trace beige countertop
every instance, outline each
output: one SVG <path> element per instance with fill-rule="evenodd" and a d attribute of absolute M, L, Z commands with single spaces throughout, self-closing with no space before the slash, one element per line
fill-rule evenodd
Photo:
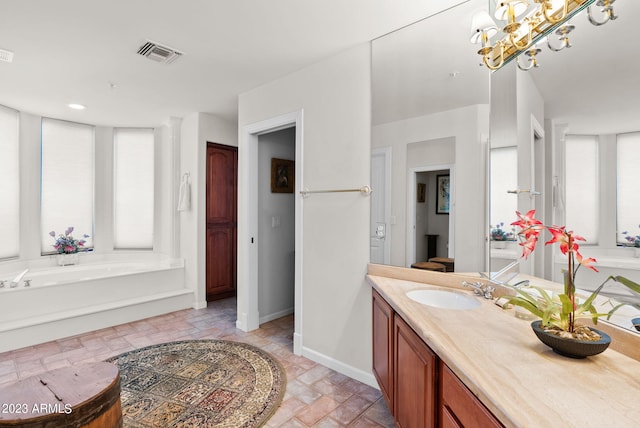
<path fill-rule="evenodd" d="M 388 277 L 371 274 L 377 270 L 370 267 L 367 280 L 395 310 L 505 426 L 538 428 L 550 426 L 595 427 L 640 427 L 640 362 L 610 348 L 601 354 L 581 360 L 559 356 L 537 339 L 530 326 L 530 322 L 514 317 L 514 309 L 504 311 L 492 301 L 480 298 L 480 307 L 468 310 L 440 309 L 417 303 L 405 295 L 410 290 L 440 287 L 423 282 L 423 277 L 406 269 L 410 280 Z M 427 278 L 437 278 L 431 282 L 458 288 L 461 280 L 454 274 L 430 274 Z"/>

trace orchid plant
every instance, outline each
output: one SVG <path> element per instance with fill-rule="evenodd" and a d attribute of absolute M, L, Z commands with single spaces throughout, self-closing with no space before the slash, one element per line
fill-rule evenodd
<path fill-rule="evenodd" d="M 527 291 L 514 287 L 517 295 L 508 297 L 509 302 L 525 309 L 542 319 L 542 325 L 548 327 L 565 332 L 572 336 L 576 333 L 577 326 L 576 320 L 580 318 L 591 318 L 595 325 L 602 315 L 610 318 L 613 313 L 626 303 L 615 305 L 607 313 L 599 313 L 593 305 L 596 297 L 608 281 L 612 280 L 619 282 L 635 292 L 640 294 L 640 285 L 621 276 L 610 276 L 585 300 L 580 302 L 576 295 L 575 278 L 578 270 L 581 266 L 598 272 L 595 258 L 584 258 L 579 250 L 579 241 L 586 240 L 572 231 L 568 231 L 565 226 L 547 226 L 535 217 L 535 209 L 523 215 L 517 211 L 518 220 L 511 224 L 520 228 L 517 235 L 523 250 L 522 256 L 525 260 L 535 249 L 541 234 L 545 229 L 551 234 L 551 238 L 545 245 L 558 243 L 561 253 L 567 257 L 567 266 L 564 272 L 564 292 L 556 296 L 539 287 L 531 287 L 538 291 L 540 296 L 533 295 Z"/>
<path fill-rule="evenodd" d="M 49 235 L 55 238 L 55 242 L 52 246 L 57 250 L 58 254 L 73 254 L 78 252 L 80 248 L 84 246 L 89 235 L 85 234 L 82 237 L 83 239 L 78 240 L 71 235 L 71 234 L 75 228 L 70 226 L 65 230 L 63 234 L 59 234 L 56 239 L 56 235 L 55 231 L 51 231 Z"/>

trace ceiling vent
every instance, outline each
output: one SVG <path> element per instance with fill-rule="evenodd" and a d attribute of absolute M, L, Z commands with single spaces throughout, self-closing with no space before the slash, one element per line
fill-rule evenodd
<path fill-rule="evenodd" d="M 14 53 L 10 51 L 2 49 L 0 49 L 0 61 L 11 63 L 13 60 Z"/>
<path fill-rule="evenodd" d="M 165 46 L 159 44 L 151 41 L 148 41 L 140 47 L 137 52 L 138 54 L 146 57 L 154 61 L 168 64 L 173 62 L 184 54 L 172 48 Z"/>

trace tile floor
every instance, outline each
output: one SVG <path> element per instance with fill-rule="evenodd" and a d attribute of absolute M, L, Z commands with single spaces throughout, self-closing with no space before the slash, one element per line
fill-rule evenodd
<path fill-rule="evenodd" d="M 257 331 L 245 333 L 235 328 L 236 312 L 236 299 L 226 299 L 209 304 L 208 309 L 198 310 L 189 309 L 104 329 L 0 354 L 0 386 L 7 383 L 46 371 L 83 362 L 100 361 L 127 351 L 154 344 L 177 340 L 200 339 L 215 339 L 236 340 L 252 344 L 269 352 L 279 360 L 286 370 L 288 383 L 282 404 L 265 426 L 274 427 L 394 427 L 393 419 L 379 391 L 307 359 L 292 354 L 293 316 L 286 317 L 264 324 Z"/>

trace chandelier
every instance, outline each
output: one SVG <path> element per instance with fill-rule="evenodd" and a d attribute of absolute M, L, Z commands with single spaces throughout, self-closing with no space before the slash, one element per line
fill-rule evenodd
<path fill-rule="evenodd" d="M 478 53 L 482 58 L 482 63 L 491 70 L 496 70 L 515 58 L 520 69 L 527 70 L 538 66 L 537 58 L 541 51 L 541 46 L 546 36 L 549 50 L 558 51 L 571 47 L 569 35 L 576 27 L 568 23 L 569 19 L 587 7 L 588 21 L 597 26 L 617 18 L 613 9 L 614 0 L 489 0 L 495 2 L 494 21 L 487 11 L 477 13 L 472 20 L 471 42 L 482 44 Z M 523 65 L 518 57 L 522 52 L 527 58 L 528 65 Z M 597 13 L 591 12 L 594 2 L 598 9 Z M 493 43 L 492 39 L 500 32 L 498 40 Z M 500 30 L 496 21 L 503 24 Z"/>

